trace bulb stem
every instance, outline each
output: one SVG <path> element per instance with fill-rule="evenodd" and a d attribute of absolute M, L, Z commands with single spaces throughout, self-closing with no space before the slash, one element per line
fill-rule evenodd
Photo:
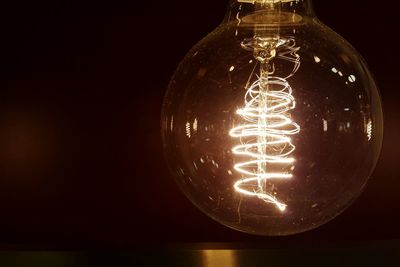
<path fill-rule="evenodd" d="M 256 24 L 254 27 L 254 40 L 256 45 L 254 51 L 254 56 L 260 63 L 260 70 L 259 79 L 260 83 L 259 90 L 259 103 L 258 107 L 260 115 L 257 122 L 258 128 L 258 132 L 263 132 L 269 127 L 268 123 L 269 97 L 269 77 L 273 72 L 273 66 L 271 62 L 276 55 L 276 50 L 280 37 L 280 27 L 271 27 L 264 24 Z M 266 135 L 259 135 L 257 138 L 258 147 L 257 148 L 260 158 L 258 158 L 258 164 L 257 168 L 258 176 L 262 176 L 269 172 L 268 168 L 267 161 L 263 160 L 264 155 L 268 155 L 267 146 L 269 139 Z M 255 3 L 256 12 L 262 10 L 272 15 L 271 17 L 277 18 L 277 25 L 280 25 L 281 9 L 281 1 L 260 1 Z M 267 192 L 267 179 L 258 179 L 258 189 L 261 194 Z"/>
<path fill-rule="evenodd" d="M 260 63 L 260 72 L 259 105 L 260 117 L 259 115 L 257 126 L 258 124 L 258 132 L 263 132 L 267 129 L 268 125 L 267 116 L 269 105 L 268 101 L 269 85 L 270 65 L 269 61 L 265 61 Z M 267 155 L 267 142 L 268 144 L 267 136 L 263 135 L 259 135 L 257 138 L 258 148 L 258 153 L 260 156 L 258 166 L 258 174 L 262 175 L 266 174 L 268 170 L 267 162 L 263 160 L 263 155 Z M 258 179 L 258 183 L 259 191 L 263 193 L 266 192 L 266 187 L 267 179 Z"/>

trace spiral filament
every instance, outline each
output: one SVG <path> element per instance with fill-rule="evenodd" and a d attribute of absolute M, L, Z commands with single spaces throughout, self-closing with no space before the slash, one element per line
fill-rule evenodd
<path fill-rule="evenodd" d="M 253 84 L 247 88 L 244 107 L 237 110 L 237 114 L 242 117 L 246 123 L 233 128 L 229 133 L 231 137 L 240 138 L 241 144 L 231 149 L 235 155 L 248 157 L 248 161 L 235 164 L 234 169 L 244 177 L 235 183 L 234 187 L 237 192 L 244 195 L 256 197 L 268 203 L 273 203 L 282 213 L 288 206 L 277 198 L 272 181 L 277 180 L 284 180 L 292 178 L 291 172 L 295 160 L 292 156 L 295 148 L 290 137 L 300 132 L 300 126 L 292 121 L 289 111 L 295 108 L 296 102 L 292 94 L 292 89 L 287 80 L 297 71 L 300 65 L 300 59 L 293 39 L 279 41 L 279 52 L 276 57 L 294 64 L 292 72 L 286 78 L 274 77 L 274 66 L 269 63 L 260 63 L 261 73 Z"/>

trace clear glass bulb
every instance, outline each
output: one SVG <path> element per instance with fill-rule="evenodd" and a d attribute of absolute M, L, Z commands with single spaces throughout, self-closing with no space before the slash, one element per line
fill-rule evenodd
<path fill-rule="evenodd" d="M 195 46 L 182 61 L 172 79 L 164 101 L 162 116 L 162 133 L 166 157 L 172 172 L 184 193 L 201 210 L 215 220 L 236 230 L 259 235 L 289 235 L 313 229 L 331 220 L 349 206 L 353 200 L 359 196 L 376 164 L 381 147 L 383 132 L 381 103 L 376 85 L 364 61 L 351 45 L 316 18 L 311 7 L 311 1 L 235 0 L 230 3 L 228 12 L 222 24 Z"/>

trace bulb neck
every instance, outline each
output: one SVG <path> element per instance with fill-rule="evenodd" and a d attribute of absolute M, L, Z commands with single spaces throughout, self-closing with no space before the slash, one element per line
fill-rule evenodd
<path fill-rule="evenodd" d="M 231 0 L 228 10 L 224 20 L 225 24 L 236 20 L 239 26 L 255 26 L 259 25 L 268 26 L 277 26 L 282 27 L 301 23 L 305 17 L 315 17 L 314 11 L 312 7 L 312 0 Z"/>

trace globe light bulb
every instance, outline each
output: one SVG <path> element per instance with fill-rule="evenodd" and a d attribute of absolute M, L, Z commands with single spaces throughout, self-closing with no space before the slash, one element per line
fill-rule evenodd
<path fill-rule="evenodd" d="M 162 134 L 166 157 L 170 168 L 183 192 L 198 208 L 215 220 L 231 228 L 248 233 L 263 235 L 287 235 L 303 232 L 317 227 L 333 219 L 351 204 L 361 193 L 375 166 L 380 152 L 383 134 L 381 102 L 376 85 L 364 61 L 354 48 L 341 37 L 319 21 L 314 14 L 310 0 L 233 0 L 221 25 L 196 45 L 182 61 L 172 79 L 165 97 L 162 115 Z"/>

